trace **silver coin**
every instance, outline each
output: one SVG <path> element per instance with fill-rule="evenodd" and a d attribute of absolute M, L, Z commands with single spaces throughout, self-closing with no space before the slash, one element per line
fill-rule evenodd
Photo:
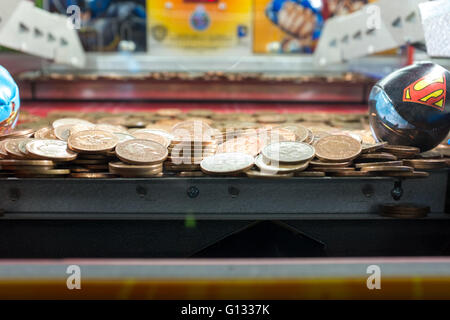
<path fill-rule="evenodd" d="M 308 161 L 314 157 L 315 151 L 314 147 L 308 144 L 299 142 L 283 141 L 285 142 L 280 142 L 271 144 L 267 146 L 262 149 L 262 153 L 264 157 L 272 161 L 282 162 L 287 163 L 296 163 Z"/>
<path fill-rule="evenodd" d="M 201 161 L 200 165 L 202 170 L 207 173 L 217 174 L 221 174 L 234 173 L 241 172 L 250 169 L 254 164 L 254 157 L 248 154 L 244 153 L 236 152 L 231 153 L 222 153 L 207 157 Z"/>

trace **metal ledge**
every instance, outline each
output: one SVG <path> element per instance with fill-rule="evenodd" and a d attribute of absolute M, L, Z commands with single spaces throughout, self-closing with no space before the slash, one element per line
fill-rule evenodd
<path fill-rule="evenodd" d="M 71 214 L 75 213 L 116 214 L 155 214 L 174 215 L 199 214 L 258 215 L 262 220 L 268 215 L 280 214 L 361 213 L 376 213 L 380 204 L 394 202 L 392 192 L 398 179 L 373 177 L 369 178 L 295 178 L 280 180 L 218 177 L 190 178 L 169 177 L 150 179 L 102 179 L 94 180 L 72 179 L 20 179 L 12 178 L 0 180 L 0 197 L 1 209 L 5 214 L 28 213 L 48 213 Z M 411 202 L 430 206 L 432 212 L 444 213 L 448 175 L 447 170 L 432 171 L 430 176 L 424 179 L 402 180 L 401 187 L 403 193 L 400 202 Z"/>

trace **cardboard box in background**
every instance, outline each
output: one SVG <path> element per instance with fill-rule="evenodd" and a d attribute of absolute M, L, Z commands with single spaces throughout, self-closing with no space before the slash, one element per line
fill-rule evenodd
<path fill-rule="evenodd" d="M 167 1 L 147 0 L 148 34 L 149 51 L 153 55 L 163 55 L 167 54 L 176 55 L 194 54 L 199 55 L 249 55 L 252 51 L 251 31 L 252 23 L 252 6 L 253 0 L 173 0 Z"/>

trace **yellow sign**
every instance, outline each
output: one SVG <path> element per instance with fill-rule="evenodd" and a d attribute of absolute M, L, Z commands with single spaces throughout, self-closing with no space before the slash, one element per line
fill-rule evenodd
<path fill-rule="evenodd" d="M 147 8 L 149 20 L 148 26 L 149 50 L 152 55 L 165 54 L 187 54 L 191 53 L 198 54 L 236 54 L 240 55 L 251 53 L 252 0 L 172 0 L 168 1 L 154 0 L 147 0 Z"/>

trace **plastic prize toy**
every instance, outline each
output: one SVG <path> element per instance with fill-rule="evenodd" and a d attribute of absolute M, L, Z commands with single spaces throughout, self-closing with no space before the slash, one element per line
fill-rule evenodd
<path fill-rule="evenodd" d="M 20 105 L 19 90 L 17 85 L 14 80 L 9 73 L 4 67 L 0 66 L 0 135 L 6 134 L 14 129 L 18 119 Z"/>
<path fill-rule="evenodd" d="M 450 130 L 450 97 L 446 95 L 450 90 L 450 72 L 439 65 L 429 62 L 422 62 L 395 71 L 377 83 L 371 91 L 369 99 L 369 119 L 372 132 L 377 141 L 385 141 L 393 145 L 404 145 L 418 147 L 422 152 L 432 149 L 445 140 Z"/>

